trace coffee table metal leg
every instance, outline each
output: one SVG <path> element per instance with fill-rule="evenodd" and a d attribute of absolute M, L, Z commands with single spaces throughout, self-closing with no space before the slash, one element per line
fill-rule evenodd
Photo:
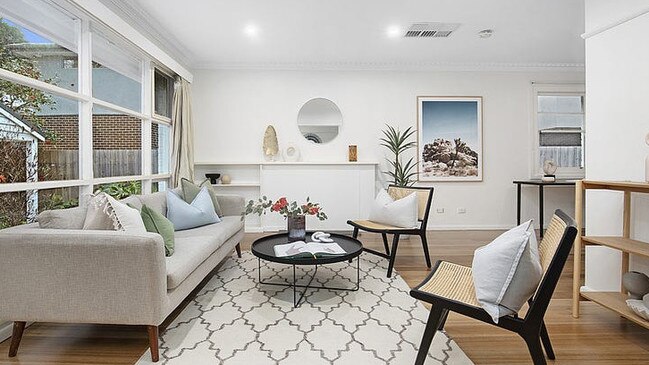
<path fill-rule="evenodd" d="M 300 303 L 304 297 L 308 289 L 312 287 L 310 285 L 314 279 L 317 273 L 318 265 L 314 265 L 315 269 L 311 277 L 306 285 L 297 285 L 296 265 L 292 265 L 293 267 L 293 296 L 294 308 L 299 307 Z M 297 286 L 305 288 L 300 294 L 301 297 L 297 298 Z"/>
<path fill-rule="evenodd" d="M 295 308 L 299 307 L 305 296 L 307 289 L 325 289 L 330 290 L 353 291 L 358 291 L 360 288 L 360 255 L 356 257 L 357 261 L 356 269 L 357 273 L 357 278 L 355 287 L 349 288 L 333 287 L 323 286 L 325 285 L 312 286 L 311 284 L 317 274 L 318 266 L 320 265 L 314 265 L 315 269 L 308 282 L 306 285 L 298 284 L 297 281 L 298 280 L 296 270 L 297 265 L 293 264 L 293 282 L 268 282 L 262 280 L 261 269 L 261 259 L 258 258 L 258 284 L 281 286 L 293 288 L 293 300 Z M 304 291 L 301 291 L 298 299 L 298 292 L 297 288 L 304 288 Z"/>

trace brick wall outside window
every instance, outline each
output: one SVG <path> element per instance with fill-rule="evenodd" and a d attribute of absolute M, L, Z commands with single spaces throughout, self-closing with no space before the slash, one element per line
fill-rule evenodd
<path fill-rule="evenodd" d="M 141 123 L 140 119 L 124 115 L 93 115 L 93 146 L 95 150 L 137 150 L 141 149 Z M 78 150 L 79 146 L 78 133 L 78 116 L 74 115 L 51 115 L 41 117 L 42 121 L 43 129 L 55 135 L 57 139 L 52 143 L 47 143 L 42 147 L 46 150 Z M 158 126 L 154 123 L 152 126 L 152 149 L 158 149 Z"/>

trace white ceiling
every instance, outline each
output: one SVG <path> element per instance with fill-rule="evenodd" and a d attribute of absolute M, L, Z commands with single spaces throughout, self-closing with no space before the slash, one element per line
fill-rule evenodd
<path fill-rule="evenodd" d="M 535 67 L 580 67 L 584 61 L 584 43 L 580 36 L 584 29 L 584 0 L 272 0 L 130 0 L 127 5 L 118 0 L 102 0 L 106 4 L 127 9 L 132 20 L 138 18 L 140 27 L 147 29 L 170 49 L 176 50 L 188 65 L 195 68 L 351 68 L 423 68 L 437 66 Z M 405 30 L 412 22 L 461 22 L 459 29 L 448 38 L 390 38 L 386 32 L 390 26 Z M 482 39 L 476 35 L 482 29 L 494 29 L 492 38 Z M 256 37 L 247 36 L 245 29 L 251 26 L 259 30 Z"/>

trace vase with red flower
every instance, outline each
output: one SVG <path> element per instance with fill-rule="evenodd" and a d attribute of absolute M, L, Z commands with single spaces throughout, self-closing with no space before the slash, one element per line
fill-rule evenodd
<path fill-rule="evenodd" d="M 248 214 L 255 214 L 259 215 L 266 214 L 267 209 L 272 212 L 276 212 L 285 217 L 287 224 L 288 240 L 289 242 L 305 240 L 306 234 L 306 215 L 312 215 L 322 221 L 327 219 L 327 216 L 321 208 L 319 203 L 315 203 L 311 202 L 308 196 L 305 204 L 300 204 L 296 201 L 288 202 L 287 197 L 282 197 L 274 201 L 264 196 L 256 201 L 250 200 L 247 205 L 246 210 L 242 213 L 242 217 Z"/>

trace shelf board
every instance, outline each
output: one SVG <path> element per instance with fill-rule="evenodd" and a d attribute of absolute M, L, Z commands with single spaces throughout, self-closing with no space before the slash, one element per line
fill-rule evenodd
<path fill-rule="evenodd" d="M 606 292 L 582 291 L 581 294 L 583 297 L 592 301 L 615 312 L 633 322 L 648 329 L 649 329 L 649 322 L 635 314 L 626 304 L 627 296 L 619 292 Z"/>
<path fill-rule="evenodd" d="M 602 181 L 586 180 L 582 180 L 583 188 L 586 189 L 599 189 L 608 190 L 625 191 L 643 193 L 649 193 L 649 183 L 645 182 L 623 181 Z"/>
<path fill-rule="evenodd" d="M 284 165 L 378 165 L 379 163 L 375 161 L 359 161 L 355 162 L 343 161 L 298 161 L 294 162 L 284 161 L 278 161 L 272 162 L 268 161 L 258 162 L 222 162 L 215 161 L 211 162 L 207 161 L 194 162 L 194 166 L 247 166 L 258 165 L 268 166 L 277 165 L 275 166 Z"/>
<path fill-rule="evenodd" d="M 212 184 L 213 187 L 260 187 L 260 183 L 256 182 L 233 182 L 235 183 L 225 184 Z"/>
<path fill-rule="evenodd" d="M 586 243 L 601 245 L 616 249 L 630 253 L 649 257 L 649 243 L 632 239 L 615 236 L 583 236 L 582 241 Z"/>

